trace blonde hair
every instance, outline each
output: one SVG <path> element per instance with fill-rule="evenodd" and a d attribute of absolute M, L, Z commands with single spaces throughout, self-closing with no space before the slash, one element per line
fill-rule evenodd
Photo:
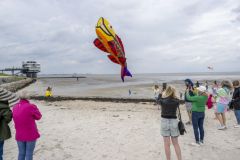
<path fill-rule="evenodd" d="M 177 98 L 176 94 L 176 90 L 173 86 L 169 85 L 171 86 L 167 86 L 166 90 L 163 92 L 163 96 L 161 97 L 165 98 L 168 97 Z"/>

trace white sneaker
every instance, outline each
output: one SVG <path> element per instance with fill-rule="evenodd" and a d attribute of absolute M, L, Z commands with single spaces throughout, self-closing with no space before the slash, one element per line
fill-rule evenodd
<path fill-rule="evenodd" d="M 200 141 L 200 145 L 203 146 L 204 144 L 204 142 L 202 141 Z"/>
<path fill-rule="evenodd" d="M 235 127 L 233 128 L 240 128 L 240 125 L 238 124 L 233 126 Z"/>
<path fill-rule="evenodd" d="M 226 128 L 226 126 L 220 126 L 216 129 L 221 130 L 227 129 Z"/>
<path fill-rule="evenodd" d="M 200 147 L 200 144 L 195 142 L 191 143 L 192 146 Z"/>

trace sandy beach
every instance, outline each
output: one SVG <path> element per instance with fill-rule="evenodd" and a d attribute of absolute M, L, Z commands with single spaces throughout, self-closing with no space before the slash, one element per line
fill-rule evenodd
<path fill-rule="evenodd" d="M 145 104 L 137 103 L 119 103 L 103 102 L 81 101 L 43 102 L 45 101 L 31 101 L 37 105 L 43 114 L 42 119 L 38 122 L 38 126 L 41 136 L 37 143 L 34 155 L 34 159 L 39 160 L 125 160 L 154 160 L 165 159 L 163 144 L 163 140 L 160 134 L 160 112 L 155 104 L 149 103 Z M 239 140 L 240 129 L 232 128 L 235 123 L 235 118 L 233 112 L 227 112 L 227 119 L 228 129 L 224 131 L 219 131 L 216 127 L 218 123 L 214 118 L 213 110 L 206 110 L 205 129 L 206 134 L 205 141 L 205 145 L 200 147 L 194 147 L 190 145 L 194 138 L 192 126 L 187 126 L 187 134 L 179 138 L 182 154 L 184 160 L 223 160 L 228 159 L 235 160 L 239 159 L 240 153 L 240 138 Z M 5 142 L 4 159 L 9 160 L 17 159 L 18 151 L 16 141 L 14 140 L 15 132 L 12 122 L 11 126 L 13 138 Z M 185 107 L 181 106 L 184 121 L 187 121 Z M 173 148 L 172 146 L 172 153 L 173 159 L 176 159 Z"/>
<path fill-rule="evenodd" d="M 175 112 L 177 108 L 181 108 L 183 122 L 185 126 L 187 133 L 178 138 L 181 151 L 180 155 L 177 138 L 173 138 L 174 147 L 171 143 L 171 160 L 209 160 L 240 160 L 240 124 L 240 111 L 238 107 L 240 71 L 240 0 L 212 0 L 206 1 L 200 0 L 188 1 L 172 0 L 168 1 L 152 0 L 121 0 L 117 1 L 105 0 L 0 0 L 0 119 L 0 160 L 3 152 L 3 160 L 18 160 L 18 144 L 21 152 L 19 159 L 31 159 L 34 150 L 33 160 L 166 160 L 165 150 L 169 160 L 169 137 L 162 136 L 178 136 L 178 130 Z M 13 120 L 9 123 L 11 113 L 9 107 L 12 111 L 17 130 L 17 140 L 22 141 L 29 140 L 28 143 L 15 141 L 16 132 Z M 34 149 L 35 140 L 38 135 L 34 121 L 40 118 L 42 113 L 42 118 L 36 122 L 41 136 L 37 141 Z M 190 120 L 191 114 L 193 110 L 193 121 L 196 138 Z M 168 119 L 162 120 L 160 102 L 164 110 L 162 116 Z M 32 105 L 28 104 L 27 100 L 38 107 L 41 113 Z M 235 109 L 227 111 L 226 105 Z M 198 140 L 197 133 L 197 127 L 201 135 Z M 207 106 L 215 108 L 216 116 L 213 109 L 208 109 Z M 8 122 L 12 133 L 11 139 L 9 129 Z M 161 136 L 161 119 L 163 125 Z M 230 86 L 232 82 L 235 89 Z M 17 94 L 24 91 L 28 93 Z M 191 97 L 195 92 L 197 96 Z M 174 145 L 177 151 L 176 157 Z M 206 110 L 204 115 L 204 105 Z"/>

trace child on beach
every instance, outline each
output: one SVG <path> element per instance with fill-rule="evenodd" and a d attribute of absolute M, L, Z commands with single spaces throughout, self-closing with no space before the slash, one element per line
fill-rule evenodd
<path fill-rule="evenodd" d="M 225 114 L 228 108 L 228 105 L 230 101 L 230 91 L 232 88 L 232 84 L 228 81 L 222 81 L 221 86 L 222 87 L 217 90 L 216 105 L 216 111 L 215 111 L 217 115 L 217 118 L 220 124 L 221 125 L 217 128 L 220 130 L 226 129 L 226 118 Z"/>
<path fill-rule="evenodd" d="M 53 88 L 49 87 L 46 89 L 45 96 L 47 97 L 51 97 L 52 95 L 52 89 Z"/>
<path fill-rule="evenodd" d="M 233 81 L 234 93 L 233 91 L 232 102 L 231 109 L 234 109 L 234 111 L 237 121 L 237 125 L 233 126 L 236 128 L 239 128 L 240 126 L 240 82 L 238 80 L 234 80 L 236 81 Z"/>
<path fill-rule="evenodd" d="M 196 146 L 203 145 L 204 141 L 204 127 L 203 127 L 205 115 L 205 107 L 208 97 L 207 93 L 206 92 L 206 88 L 205 86 L 201 86 L 197 88 L 198 92 L 198 95 L 190 96 L 190 89 L 187 90 L 187 99 L 191 101 L 192 101 L 192 120 L 193 128 L 194 132 L 195 140 L 196 143 L 192 143 L 192 145 Z"/>
<path fill-rule="evenodd" d="M 171 151 L 170 150 L 170 141 L 172 141 L 177 157 L 178 160 L 180 160 L 182 159 L 181 154 L 181 150 L 178 141 L 178 137 L 180 133 L 179 133 L 177 116 L 176 112 L 178 107 L 179 107 L 179 101 L 176 96 L 176 93 L 175 88 L 171 87 L 173 86 L 168 86 L 164 92 L 163 91 L 162 96 L 159 100 L 159 102 L 161 106 L 161 135 L 163 136 L 165 151 L 166 156 L 167 160 L 170 160 Z"/>
<path fill-rule="evenodd" d="M 28 160 L 32 160 L 33 158 L 33 152 L 36 144 L 36 140 L 40 137 L 40 135 L 38 131 L 37 126 L 35 122 L 36 120 L 40 120 L 42 116 L 40 112 L 37 107 L 33 104 L 30 103 L 27 99 L 26 93 L 23 92 L 20 96 L 20 102 L 16 104 L 13 108 L 13 118 L 15 126 L 16 132 L 16 139 L 19 151 L 18 158 L 18 160 L 23 160 L 27 159 Z"/>

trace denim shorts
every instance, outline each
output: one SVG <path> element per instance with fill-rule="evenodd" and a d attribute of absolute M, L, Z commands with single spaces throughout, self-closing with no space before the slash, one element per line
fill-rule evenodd
<path fill-rule="evenodd" d="M 216 113 L 225 113 L 227 110 L 227 105 L 225 104 L 217 103 L 216 108 Z"/>
<path fill-rule="evenodd" d="M 178 119 L 173 119 L 161 118 L 161 135 L 165 137 L 170 137 L 168 136 L 175 137 L 179 136 L 180 132 L 179 134 L 178 123 L 179 122 Z"/>

